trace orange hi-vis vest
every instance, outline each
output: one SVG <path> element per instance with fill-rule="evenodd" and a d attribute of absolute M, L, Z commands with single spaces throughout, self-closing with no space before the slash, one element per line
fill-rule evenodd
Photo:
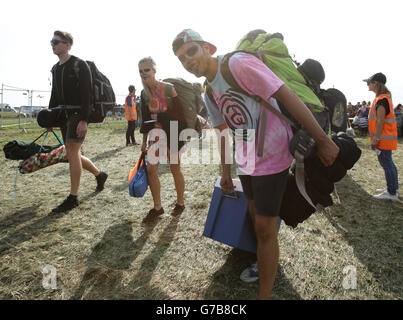
<path fill-rule="evenodd" d="M 396 150 L 398 142 L 397 131 L 397 124 L 392 102 L 390 94 L 383 94 L 376 97 L 372 104 L 369 114 L 368 119 L 368 129 L 370 134 L 371 142 L 372 142 L 376 132 L 376 127 L 378 118 L 378 114 L 376 108 L 376 104 L 381 100 L 386 98 L 389 104 L 390 112 L 389 114 L 385 116 L 385 120 L 383 128 L 379 140 L 378 148 L 384 150 Z"/>
<path fill-rule="evenodd" d="M 134 97 L 130 95 L 128 95 L 125 100 L 125 110 L 126 120 L 131 121 L 137 120 L 136 102 L 135 101 Z M 127 104 L 127 98 L 131 97 L 131 106 Z"/>

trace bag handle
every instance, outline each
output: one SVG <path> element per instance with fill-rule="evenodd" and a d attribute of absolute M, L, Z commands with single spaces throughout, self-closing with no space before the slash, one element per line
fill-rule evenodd
<path fill-rule="evenodd" d="M 33 144 L 45 134 L 49 131 L 46 130 L 38 136 L 35 140 L 30 143 Z"/>
<path fill-rule="evenodd" d="M 47 131 L 43 133 L 45 133 L 45 137 L 43 139 L 38 153 L 40 153 L 42 151 L 44 143 L 48 135 L 48 131 L 46 130 Z"/>
<path fill-rule="evenodd" d="M 145 165 L 145 159 L 146 153 L 144 150 L 141 154 L 139 159 L 140 159 L 138 166 L 138 167 L 137 169 L 142 166 L 143 162 Z"/>
<path fill-rule="evenodd" d="M 45 137 L 42 142 L 41 149 L 47 136 L 49 131 L 47 130 L 46 130 L 40 134 L 36 139 L 31 142 L 31 144 L 33 144 L 38 140 L 44 135 L 45 135 Z M 63 140 L 52 130 L 52 132 L 58 141 L 62 144 L 64 144 Z"/>
<path fill-rule="evenodd" d="M 62 139 L 57 135 L 55 131 L 52 130 L 52 132 L 58 141 L 63 145 L 64 145 L 64 143 Z"/>
<path fill-rule="evenodd" d="M 228 193 L 224 192 L 222 188 L 220 188 L 222 196 L 223 197 L 231 199 L 238 200 L 239 198 L 238 192 L 235 189 L 232 193 Z"/>

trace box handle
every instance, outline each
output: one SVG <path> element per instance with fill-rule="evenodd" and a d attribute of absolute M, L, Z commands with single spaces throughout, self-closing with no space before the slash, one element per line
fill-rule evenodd
<path fill-rule="evenodd" d="M 234 192 L 232 193 L 226 193 L 223 191 L 224 190 L 220 188 L 222 195 L 222 196 L 227 198 L 232 199 L 238 200 L 239 198 L 238 194 L 234 189 Z"/>

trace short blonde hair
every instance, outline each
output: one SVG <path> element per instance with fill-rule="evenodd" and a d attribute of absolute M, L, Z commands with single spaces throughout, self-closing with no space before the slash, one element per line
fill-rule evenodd
<path fill-rule="evenodd" d="M 53 35 L 58 36 L 65 41 L 66 41 L 72 45 L 73 45 L 73 38 L 71 34 L 70 33 L 58 30 L 53 33 L 55 34 Z"/>
<path fill-rule="evenodd" d="M 150 56 L 144 58 L 139 61 L 138 65 L 145 63 L 147 63 L 151 64 L 151 65 L 155 72 L 156 70 L 156 64 L 152 57 Z"/>

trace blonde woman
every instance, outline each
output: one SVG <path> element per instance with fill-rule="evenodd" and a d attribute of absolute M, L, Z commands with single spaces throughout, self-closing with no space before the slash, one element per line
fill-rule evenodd
<path fill-rule="evenodd" d="M 151 57 L 147 57 L 140 60 L 138 66 L 144 89 L 141 94 L 141 105 L 143 117 L 140 130 L 143 135 L 142 152 L 147 150 L 147 139 L 149 143 L 148 147 L 163 138 L 157 135 L 153 129 L 163 129 L 166 135 L 166 142 L 168 142 L 167 155 L 170 162 L 170 169 L 173 176 L 177 195 L 176 205 L 170 215 L 176 216 L 180 215 L 185 208 L 184 201 L 184 189 L 185 183 L 183 174 L 180 167 L 180 154 L 171 148 L 170 129 L 171 120 L 181 119 L 178 110 L 182 110 L 181 105 L 173 85 L 156 79 L 156 65 L 154 61 Z M 152 163 L 152 161 L 148 161 L 147 168 L 148 180 L 154 203 L 154 207 L 149 211 L 148 215 L 144 218 L 143 222 L 150 221 L 164 213 L 161 201 L 161 186 L 158 174 L 158 163 Z M 183 128 L 183 122 L 179 120 L 179 133 Z M 178 142 L 178 151 L 183 146 L 183 142 Z M 157 156 L 166 156 L 161 154 L 156 153 Z"/>
<path fill-rule="evenodd" d="M 370 134 L 371 142 L 371 148 L 377 152 L 379 162 L 384 169 L 387 185 L 386 189 L 378 189 L 379 194 L 373 197 L 377 199 L 386 199 L 398 201 L 398 174 L 397 169 L 392 159 L 392 150 L 396 150 L 398 144 L 396 119 L 390 93 L 386 86 L 386 76 L 380 72 L 363 81 L 367 83 L 369 91 L 374 92 L 376 96 L 372 104 L 368 117 L 369 125 L 368 129 Z"/>

